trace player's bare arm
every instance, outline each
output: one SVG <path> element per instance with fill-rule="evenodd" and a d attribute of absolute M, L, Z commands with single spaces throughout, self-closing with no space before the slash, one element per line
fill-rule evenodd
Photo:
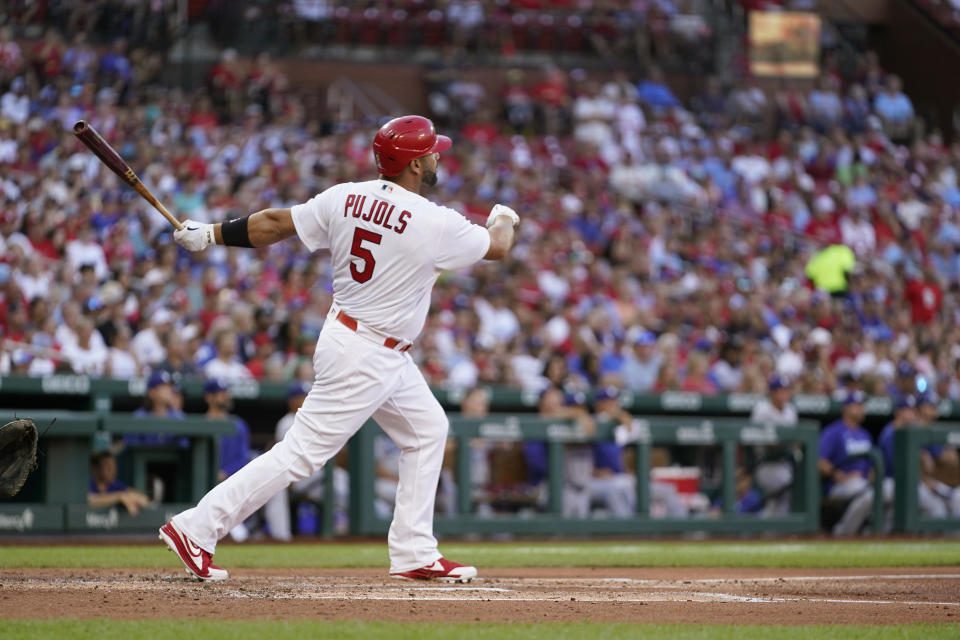
<path fill-rule="evenodd" d="M 489 229 L 490 239 L 490 247 L 488 251 L 484 256 L 484 260 L 501 260 L 506 256 L 513 245 L 514 239 L 514 224 L 506 217 L 498 217 Z"/>
<path fill-rule="evenodd" d="M 290 208 L 270 208 L 252 214 L 248 216 L 223 223 L 209 224 L 200 223 L 190 220 L 185 221 L 183 229 L 174 233 L 175 240 L 190 251 L 200 251 L 213 244 L 244 247 L 261 247 L 281 241 L 296 234 Z"/>
<path fill-rule="evenodd" d="M 818 469 L 821 475 L 825 477 L 829 477 L 833 475 L 834 469 L 833 464 L 828 460 L 824 458 L 819 458 L 818 463 Z"/>
<path fill-rule="evenodd" d="M 483 258 L 487 260 L 499 260 L 505 257 L 513 245 L 516 227 L 519 223 L 519 216 L 511 208 L 498 204 L 493 207 L 488 217 L 487 225 L 490 236 L 490 248 Z"/>
<path fill-rule="evenodd" d="M 591 436 L 595 434 L 596 430 L 596 424 L 593 418 L 587 410 L 582 407 L 562 407 L 557 410 L 556 416 L 560 418 L 572 419 L 576 420 L 586 435 Z"/>

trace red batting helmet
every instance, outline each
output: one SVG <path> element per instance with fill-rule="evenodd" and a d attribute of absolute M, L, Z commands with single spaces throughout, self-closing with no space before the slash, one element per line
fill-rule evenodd
<path fill-rule="evenodd" d="M 399 175 L 413 159 L 429 154 L 446 150 L 452 145 L 451 139 L 446 136 L 436 134 L 433 122 L 422 116 L 410 115 L 392 119 L 382 126 L 374 138 L 373 148 L 376 165 L 380 174 L 390 177 Z"/>

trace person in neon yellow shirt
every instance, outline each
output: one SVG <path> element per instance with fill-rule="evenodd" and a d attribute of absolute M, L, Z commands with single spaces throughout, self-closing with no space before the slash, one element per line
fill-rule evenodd
<path fill-rule="evenodd" d="M 805 269 L 805 273 L 817 289 L 825 290 L 833 295 L 846 293 L 848 285 L 847 276 L 854 268 L 856 264 L 855 253 L 845 245 L 835 244 L 822 249 L 814 254 L 808 262 Z"/>

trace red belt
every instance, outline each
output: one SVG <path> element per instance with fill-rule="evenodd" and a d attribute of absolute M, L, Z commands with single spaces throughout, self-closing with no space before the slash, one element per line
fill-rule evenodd
<path fill-rule="evenodd" d="M 358 322 L 342 310 L 335 316 L 338 321 L 349 329 L 355 332 L 358 330 Z M 390 349 L 395 349 L 402 341 L 388 336 L 383 343 L 384 346 Z M 398 350 L 401 352 L 407 351 L 412 345 L 409 344 Z"/>

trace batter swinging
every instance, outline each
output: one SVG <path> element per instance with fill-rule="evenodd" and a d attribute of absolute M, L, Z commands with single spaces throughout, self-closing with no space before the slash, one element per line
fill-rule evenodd
<path fill-rule="evenodd" d="M 194 252 L 213 244 L 257 248 L 296 235 L 311 250 L 330 249 L 333 268 L 334 302 L 317 343 L 314 359 L 315 381 L 289 432 L 281 442 L 211 490 L 196 506 L 177 515 L 159 530 L 161 539 L 181 558 L 188 572 L 203 580 L 226 580 L 228 573 L 211 562 L 218 540 L 292 482 L 310 476 L 326 463 L 371 416 L 402 450 L 395 510 L 388 537 L 392 577 L 467 582 L 478 574 L 474 567 L 449 561 L 439 553 L 433 531 L 434 503 L 449 421 L 407 351 L 424 325 L 433 287 L 440 271 L 464 269 L 481 259 L 500 260 L 510 252 L 519 218 L 513 210 L 498 203 L 490 212 L 485 230 L 451 209 L 436 205 L 418 194 L 422 184 L 435 185 L 440 152 L 450 148 L 450 138 L 436 134 L 432 121 L 419 116 L 407 116 L 388 121 L 375 136 L 373 150 L 380 177 L 376 180 L 335 185 L 304 203 L 288 209 L 269 209 L 220 224 L 209 225 L 189 220 L 173 235 L 178 243 Z"/>

